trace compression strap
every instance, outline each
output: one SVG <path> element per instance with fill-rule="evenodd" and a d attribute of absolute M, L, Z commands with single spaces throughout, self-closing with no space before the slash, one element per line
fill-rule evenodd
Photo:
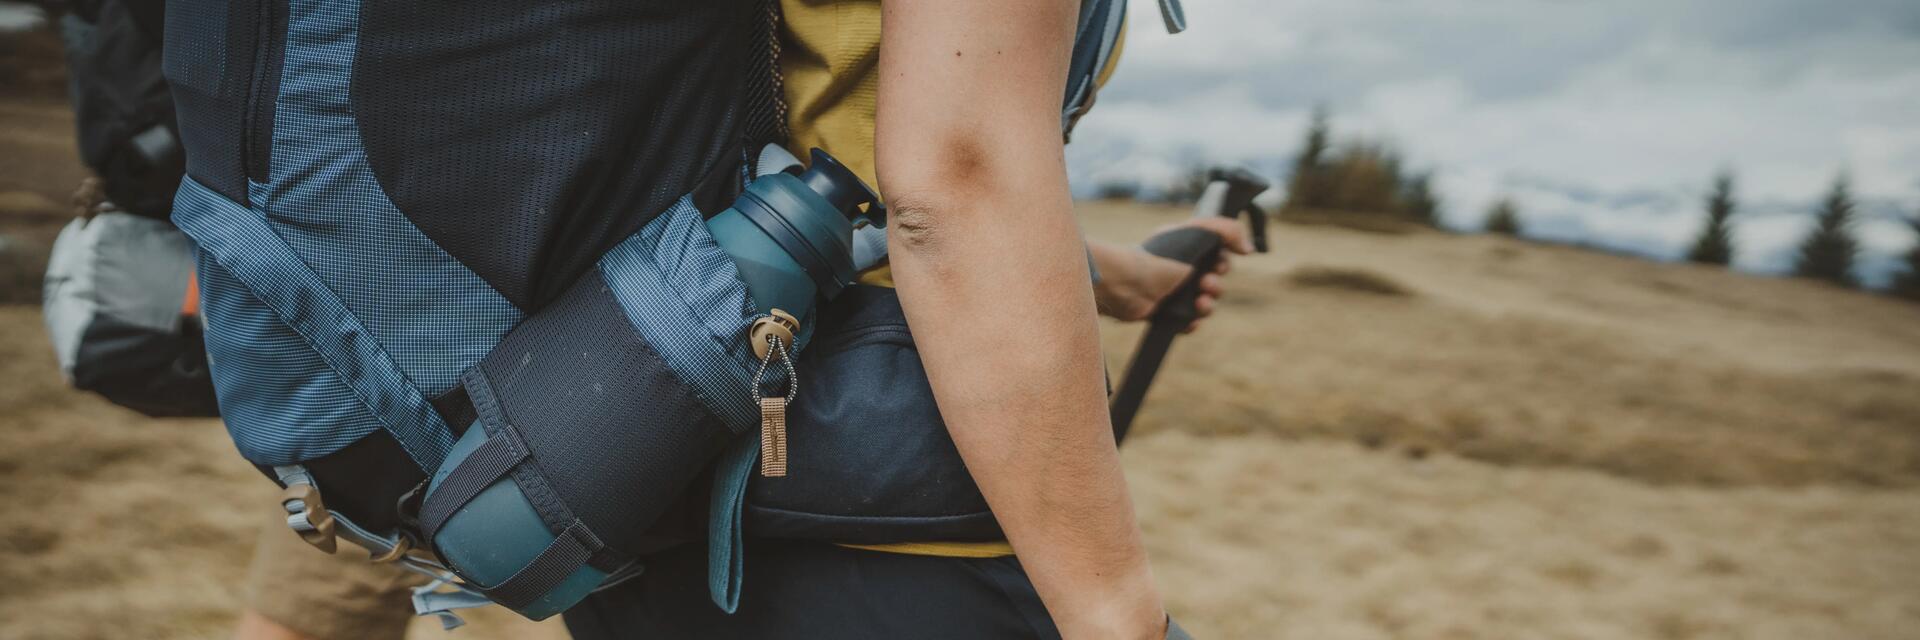
<path fill-rule="evenodd" d="M 514 429 L 500 429 L 489 435 L 484 443 L 455 467 L 423 501 L 419 515 L 420 527 L 427 540 L 433 540 L 447 520 L 474 498 L 530 456 L 527 449 Z"/>

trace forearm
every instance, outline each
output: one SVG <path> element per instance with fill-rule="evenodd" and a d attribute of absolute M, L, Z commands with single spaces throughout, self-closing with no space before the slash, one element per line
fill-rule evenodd
<path fill-rule="evenodd" d="M 1076 235 L 1071 224 L 1034 222 L 1011 234 L 963 225 L 940 225 L 936 247 L 906 240 L 892 247 L 894 276 L 943 417 L 962 456 L 1042 596 L 1056 617 L 1118 623 L 1142 612 L 1159 610 L 1119 463 L 1106 408 L 1094 305 L 1084 258 L 1072 249 Z M 925 213 L 947 216 L 968 205 L 928 205 Z M 978 203 L 1021 210 L 1021 201 Z M 1025 200 L 1027 212 L 1057 206 Z M 1063 629 L 1082 622 L 1062 619 Z"/>
<path fill-rule="evenodd" d="M 1119 245 L 1091 239 L 1086 239 L 1086 247 L 1093 267 L 1103 278 L 1094 285 L 1095 301 L 1099 314 L 1126 320 L 1137 319 L 1138 310 L 1128 303 L 1133 302 L 1134 275 L 1146 269 L 1142 264 L 1148 256 L 1135 247 Z"/>
<path fill-rule="evenodd" d="M 880 107 L 876 135 L 880 183 L 892 208 L 890 258 L 895 281 L 944 420 L 965 462 L 1056 622 L 1068 637 L 1151 637 L 1159 631 L 1161 611 L 1120 467 L 1107 412 L 1093 291 L 1067 188 L 1056 111 L 1072 23 L 1072 3 L 957 2 L 891 2 L 884 8 Z"/>

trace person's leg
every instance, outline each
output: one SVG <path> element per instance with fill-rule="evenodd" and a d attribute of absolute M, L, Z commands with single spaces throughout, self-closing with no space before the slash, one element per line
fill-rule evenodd
<path fill-rule="evenodd" d="M 733 615 L 723 613 L 708 599 L 705 549 L 693 544 L 649 559 L 646 572 L 629 583 L 592 597 L 564 615 L 570 632 L 579 640 L 610 638 L 802 638 L 1057 639 L 1059 635 L 1017 561 L 1011 557 L 987 559 L 930 557 L 851 549 L 822 543 L 759 540 L 748 542 L 740 609 Z"/>
<path fill-rule="evenodd" d="M 366 552 L 345 542 L 337 553 L 328 555 L 308 545 L 286 526 L 283 515 L 277 512 L 258 537 L 247 583 L 246 610 L 235 630 L 236 640 L 275 640 L 402 639 L 412 615 L 410 588 L 425 582 L 425 578 L 390 565 L 369 563 Z"/>

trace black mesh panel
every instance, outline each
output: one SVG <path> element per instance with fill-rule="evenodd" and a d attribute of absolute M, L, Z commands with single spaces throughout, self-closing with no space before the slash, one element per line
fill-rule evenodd
<path fill-rule="evenodd" d="M 261 29 L 256 33 L 260 44 L 255 62 L 255 85 L 250 102 L 248 119 L 246 170 L 248 178 L 256 182 L 268 182 L 271 161 L 272 139 L 278 92 L 284 65 L 284 47 L 290 11 L 287 0 L 270 0 L 259 4 L 257 20 Z"/>
<path fill-rule="evenodd" d="M 780 55 L 779 28 L 781 13 L 779 2 L 772 0 L 762 0 L 759 10 L 762 16 L 758 24 L 747 82 L 745 114 L 745 135 L 750 151 L 768 143 L 785 144 L 789 137 L 786 118 L 787 112 L 778 60 Z"/>
<path fill-rule="evenodd" d="M 370 164 L 388 197 L 424 232 L 524 310 L 537 310 L 583 273 L 598 256 L 681 196 L 708 184 L 703 210 L 730 201 L 732 180 L 702 180 L 716 174 L 731 178 L 741 162 L 738 107 L 760 14 L 755 1 L 575 0 L 536 3 L 485 1 L 367 2 L 362 11 L 352 90 L 354 106 Z"/>
<path fill-rule="evenodd" d="M 181 141 L 186 151 L 186 173 L 234 202 L 246 203 L 245 136 L 249 94 L 253 77 L 257 39 L 261 30 L 259 7 L 250 2 L 227 3 L 205 0 L 178 0 L 167 3 L 162 66 L 175 97 Z"/>
<path fill-rule="evenodd" d="M 518 429 L 532 455 L 530 466 L 544 476 L 546 488 L 519 483 L 557 532 L 551 508 L 540 509 L 548 489 L 612 548 L 631 555 L 657 545 L 642 535 L 680 497 L 723 445 L 728 433 L 630 325 L 596 269 L 540 313 L 517 328 L 479 365 L 489 389 L 469 389 L 478 405 L 485 393 L 498 403 L 502 419 Z"/>

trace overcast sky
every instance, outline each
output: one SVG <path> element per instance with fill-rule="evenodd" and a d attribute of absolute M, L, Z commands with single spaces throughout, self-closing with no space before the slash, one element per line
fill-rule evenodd
<path fill-rule="evenodd" d="M 1920 0 L 1724 0 L 1567 2 L 1546 0 L 1188 0 L 1189 32 L 1168 37 L 1152 1 L 1134 0 L 1124 59 L 1093 112 L 1080 124 L 1068 153 L 1078 189 L 1112 178 L 1167 179 L 1189 162 L 1238 161 L 1277 176 L 1298 147 L 1312 105 L 1329 104 L 1337 139 L 1360 135 L 1396 143 L 1415 169 L 1434 169 L 1449 226 L 1477 228 L 1490 199 L 1513 195 L 1532 234 L 1670 257 L 1682 254 L 1701 223 L 1703 195 L 1716 168 L 1731 167 L 1738 174 L 1738 267 L 1773 272 L 1788 267 L 1795 244 L 1811 223 L 1814 204 L 1842 169 L 1850 174 L 1865 215 L 1857 230 L 1869 253 L 1864 271 L 1877 282 L 1914 237 L 1897 216 L 1920 213 Z"/>
<path fill-rule="evenodd" d="M 1768 273 L 1788 268 L 1796 244 L 1810 226 L 1815 203 L 1842 169 L 1849 173 L 1862 204 L 1863 272 L 1877 284 L 1914 237 L 1898 216 L 1920 214 L 1920 0 L 1187 0 L 1190 31 L 1168 37 L 1151 0 L 1134 0 L 1124 59 L 1093 112 L 1082 121 L 1068 150 L 1076 186 L 1084 192 L 1112 177 L 1163 182 L 1193 162 L 1237 162 L 1279 178 L 1297 147 L 1313 104 L 1330 105 L 1337 138 L 1364 136 L 1396 143 L 1416 170 L 1433 169 L 1448 226 L 1477 229 L 1489 201 L 1503 194 L 1515 197 L 1531 234 L 1672 258 L 1682 254 L 1701 223 L 1703 194 L 1717 168 L 1730 167 L 1738 173 L 1737 267 Z M 27 16 L 1 1 L 0 24 Z"/>

